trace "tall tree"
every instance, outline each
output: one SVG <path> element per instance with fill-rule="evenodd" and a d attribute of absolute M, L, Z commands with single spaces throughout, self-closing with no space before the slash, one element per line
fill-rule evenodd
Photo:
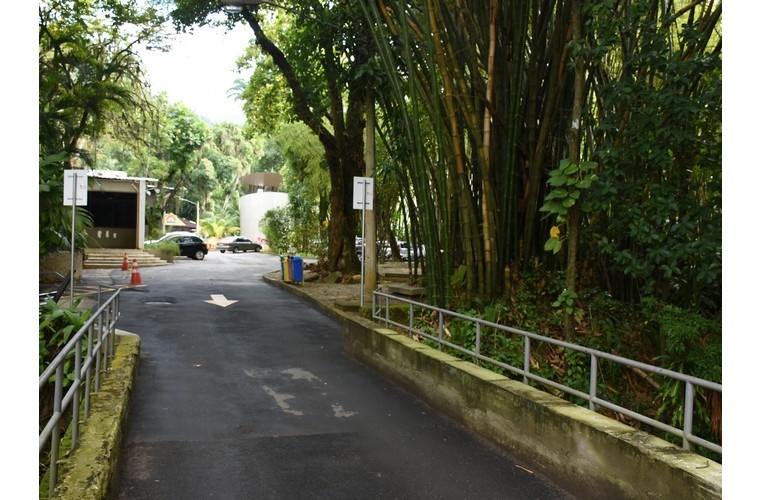
<path fill-rule="evenodd" d="M 292 246 L 300 252 L 307 252 L 314 255 L 324 255 L 327 250 L 325 232 L 321 222 L 328 218 L 328 204 L 330 189 L 330 180 L 325 166 L 324 149 L 315 135 L 310 133 L 302 121 L 283 125 L 274 137 L 274 142 L 282 153 L 284 164 L 282 170 L 285 189 L 289 196 L 288 211 L 292 224 Z"/>
<path fill-rule="evenodd" d="M 356 2 L 349 0 L 333 2 L 330 9 L 317 0 L 296 0 L 277 5 L 267 2 L 246 7 L 233 20 L 243 20 L 251 27 L 257 47 L 268 56 L 283 79 L 291 97 L 293 116 L 304 123 L 317 136 L 325 151 L 326 163 L 331 182 L 330 203 L 329 245 L 326 266 L 330 269 L 356 273 L 359 267 L 354 244 L 358 223 L 352 204 L 353 178 L 364 174 L 364 106 L 369 85 L 368 67 L 373 51 L 367 26 L 356 13 Z M 211 22 L 210 15 L 221 10 L 217 2 L 208 0 L 177 0 L 173 16 L 179 26 L 186 27 Z M 267 34 L 267 19 L 275 15 L 287 18 L 283 25 L 286 35 Z"/>
<path fill-rule="evenodd" d="M 132 110 L 151 107 L 144 90 L 142 70 L 133 46 L 141 41 L 161 39 L 161 18 L 154 9 L 141 7 L 133 3 L 116 3 L 105 0 L 85 1 L 42 0 L 39 5 L 39 132 L 40 172 L 40 252 L 61 248 L 63 227 L 59 227 L 62 192 L 63 169 L 91 165 L 96 140 L 109 124 L 121 119 L 130 120 L 134 127 L 124 127 L 123 131 L 141 129 L 143 124 L 133 120 L 140 116 Z M 56 157 L 61 161 L 49 161 Z"/>
<path fill-rule="evenodd" d="M 492 299 L 503 291 L 505 266 L 515 270 L 531 264 L 542 249 L 538 228 L 546 224 L 537 218 L 545 178 L 544 167 L 560 154 L 558 138 L 563 136 L 561 120 L 571 85 L 562 52 L 569 39 L 569 9 L 551 4 L 530 8 L 529 2 L 452 2 L 433 0 L 414 5 L 406 2 L 379 0 L 367 6 L 365 12 L 369 23 L 378 28 L 374 32 L 388 92 L 378 92 L 382 109 L 381 128 L 389 131 L 388 144 L 404 139 L 407 145 L 394 151 L 413 181 L 409 185 L 421 237 L 429 248 L 447 249 L 430 255 L 429 294 L 438 303 L 450 302 L 450 279 L 455 268 L 464 265 L 466 298 Z"/>
<path fill-rule="evenodd" d="M 578 277 L 585 286 L 603 286 L 619 297 L 634 299 L 650 294 L 687 304 L 709 303 L 716 311 L 719 288 L 720 162 L 721 2 L 588 1 L 492 2 L 378 0 L 361 4 L 375 40 L 382 69 L 378 96 L 382 112 L 380 125 L 393 158 L 404 168 L 399 180 L 411 197 L 417 226 L 430 247 L 447 249 L 441 257 L 431 254 L 427 283 L 432 301 L 447 303 L 449 279 L 457 265 L 466 266 L 465 296 L 492 299 L 505 288 L 504 275 L 536 268 L 566 269 L 567 304 L 572 312 Z M 548 210 L 563 219 L 543 217 Z M 546 253 L 547 233 L 553 234 Z"/>

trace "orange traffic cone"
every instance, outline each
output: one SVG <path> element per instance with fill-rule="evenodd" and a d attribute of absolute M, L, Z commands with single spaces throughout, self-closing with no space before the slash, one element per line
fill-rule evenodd
<path fill-rule="evenodd" d="M 142 285 L 142 282 L 140 274 L 138 271 L 138 266 L 137 259 L 133 260 L 131 280 L 131 285 Z"/>
<path fill-rule="evenodd" d="M 124 257 L 121 269 L 123 271 L 128 271 L 129 269 L 129 265 L 127 255 L 127 253 L 124 253 Z"/>

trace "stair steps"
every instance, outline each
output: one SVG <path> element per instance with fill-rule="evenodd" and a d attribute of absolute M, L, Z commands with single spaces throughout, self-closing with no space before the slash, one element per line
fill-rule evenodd
<path fill-rule="evenodd" d="M 126 253 L 130 270 L 134 260 L 137 260 L 138 268 L 143 267 L 149 267 L 167 265 L 166 261 L 148 252 L 137 249 L 85 249 L 84 269 L 121 269 L 125 255 Z"/>

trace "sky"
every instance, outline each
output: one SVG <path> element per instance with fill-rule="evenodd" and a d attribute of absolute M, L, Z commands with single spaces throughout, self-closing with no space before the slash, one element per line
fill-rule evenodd
<path fill-rule="evenodd" d="M 236 59 L 242 55 L 253 34 L 250 28 L 244 25 L 238 25 L 233 31 L 225 33 L 224 28 L 199 28 L 190 33 L 176 35 L 168 52 L 140 50 L 140 55 L 145 65 L 151 87 L 151 92 L 155 95 L 163 91 L 167 92 L 170 102 L 180 102 L 200 117 L 212 123 L 227 121 L 242 125 L 245 121 L 241 102 L 232 97 L 228 97 L 228 92 L 235 84 L 236 79 L 248 78 L 248 74 L 242 74 L 236 71 Z"/>

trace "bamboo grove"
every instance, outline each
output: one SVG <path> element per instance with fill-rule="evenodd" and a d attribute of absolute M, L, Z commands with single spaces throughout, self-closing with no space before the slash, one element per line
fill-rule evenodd
<path fill-rule="evenodd" d="M 492 299 L 504 292 L 510 275 L 540 267 L 565 273 L 566 288 L 559 299 L 573 301 L 577 287 L 600 287 L 619 299 L 637 301 L 647 297 L 716 316 L 721 308 L 721 2 L 653 0 L 482 0 L 380 0 L 358 3 L 374 32 L 378 66 L 375 93 L 381 141 L 389 146 L 409 213 L 411 239 L 441 252 L 427 251 L 427 293 L 439 304 L 452 303 L 452 277 L 462 275 L 467 297 Z"/>

